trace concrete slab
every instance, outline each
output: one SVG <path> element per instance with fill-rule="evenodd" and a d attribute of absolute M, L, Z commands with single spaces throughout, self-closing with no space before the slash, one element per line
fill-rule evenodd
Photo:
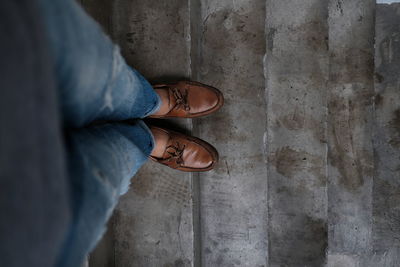
<path fill-rule="evenodd" d="M 113 38 L 118 42 L 122 49 L 122 53 L 129 64 L 134 67 L 148 79 L 153 82 L 158 81 L 175 80 L 178 78 L 188 78 L 190 71 L 190 40 L 189 5 L 187 0 L 160 1 L 154 0 L 139 1 L 137 0 L 113 0 L 113 14 L 112 18 L 113 24 Z"/>
<path fill-rule="evenodd" d="M 328 167 L 329 230 L 328 259 L 334 259 L 341 255 L 346 255 L 346 261 L 353 262 L 354 266 L 362 265 L 362 258 L 371 253 L 373 169 L 374 167 L 372 141 L 373 117 L 373 105 L 374 85 L 373 81 L 374 63 L 374 24 L 375 0 L 358 0 L 352 1 L 330 0 L 329 13 L 330 76 L 328 90 L 328 142 L 329 146 Z"/>
<path fill-rule="evenodd" d="M 327 243 L 327 231 L 326 158 L 327 154 L 326 135 L 326 85 L 328 78 L 328 29 L 327 20 L 328 14 L 327 1 L 311 0 L 301 2 L 271 0 L 267 2 L 267 44 L 268 48 L 266 62 L 268 123 L 267 136 L 269 195 L 269 266 L 324 266 Z"/>
<path fill-rule="evenodd" d="M 132 181 L 132 189 L 122 199 L 117 208 L 114 227 L 115 235 L 115 266 L 193 266 L 193 225 L 191 185 L 191 175 L 172 170 L 154 163 L 149 162 L 140 171 Z M 190 73 L 190 61 L 189 10 L 188 1 L 147 1 L 115 0 L 113 7 L 113 37 L 120 45 L 124 56 L 128 63 L 139 71 L 152 82 L 158 82 L 188 78 Z M 191 123 L 188 121 L 174 122 L 181 126 L 190 128 Z"/>
<path fill-rule="evenodd" d="M 195 133 L 216 146 L 220 154 L 220 162 L 215 170 L 200 175 L 200 198 L 201 266 L 267 266 L 267 244 L 266 227 L 267 217 L 266 194 L 267 185 L 263 141 L 263 137 L 266 126 L 266 120 L 264 96 L 263 57 L 265 53 L 264 22 L 265 16 L 265 0 L 235 1 L 228 0 L 218 1 L 202 0 L 200 16 L 194 24 L 199 27 L 200 36 L 192 36 L 192 42 L 199 44 L 193 51 L 193 77 L 198 77 L 201 82 L 207 83 L 221 89 L 226 97 L 225 107 L 214 115 L 194 121 Z"/>
<path fill-rule="evenodd" d="M 372 238 L 374 255 L 369 266 L 400 266 L 400 185 L 400 93 L 399 88 L 400 78 L 400 32 L 399 28 L 400 20 L 400 3 L 390 5 L 377 5 L 376 16 L 375 38 L 376 42 L 375 47 L 375 116 L 376 122 L 374 134 L 375 167 L 373 189 L 373 233 Z"/>

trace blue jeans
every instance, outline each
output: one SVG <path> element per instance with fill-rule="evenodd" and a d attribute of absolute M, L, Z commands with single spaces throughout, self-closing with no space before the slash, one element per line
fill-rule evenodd
<path fill-rule="evenodd" d="M 69 174 L 71 187 L 73 222 L 70 228 L 57 266 L 68 267 L 75 267 L 80 265 L 86 254 L 92 250 L 105 231 L 105 226 L 120 195 L 127 191 L 131 178 L 147 159 L 153 148 L 154 141 L 150 131 L 140 119 L 152 114 L 159 108 L 160 100 L 150 84 L 136 71 L 128 66 L 120 54 L 119 48 L 111 42 L 94 20 L 90 18 L 74 0 L 39 0 L 41 10 L 49 39 L 59 91 L 59 99 L 66 133 Z M 108 123 L 90 124 L 95 121 L 106 121 Z M 120 122 L 127 119 L 137 119 L 129 122 Z"/>

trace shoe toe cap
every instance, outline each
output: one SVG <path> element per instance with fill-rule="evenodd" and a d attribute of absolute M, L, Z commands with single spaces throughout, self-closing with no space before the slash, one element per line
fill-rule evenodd
<path fill-rule="evenodd" d="M 185 167 L 196 169 L 204 169 L 209 167 L 214 164 L 214 163 L 216 159 L 213 157 L 212 153 L 205 148 L 199 145 L 191 145 L 191 148 L 185 151 L 184 157 L 185 159 Z"/>
<path fill-rule="evenodd" d="M 200 113 L 208 111 L 213 109 L 220 105 L 221 101 L 223 101 L 222 94 L 220 93 L 216 90 L 206 87 L 205 87 L 196 86 L 191 88 L 189 103 L 190 103 L 190 112 L 193 113 Z"/>

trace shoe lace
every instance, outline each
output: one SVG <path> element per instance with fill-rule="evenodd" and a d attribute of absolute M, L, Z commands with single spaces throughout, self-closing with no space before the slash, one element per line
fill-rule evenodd
<path fill-rule="evenodd" d="M 176 101 L 175 105 L 172 109 L 176 108 L 183 107 L 185 111 L 189 111 L 190 109 L 187 98 L 188 97 L 188 93 L 187 89 L 184 89 L 183 92 L 177 88 L 173 88 L 172 91 L 174 97 Z"/>
<path fill-rule="evenodd" d="M 176 147 L 175 145 L 171 145 L 167 147 L 166 152 L 171 156 L 165 160 L 170 161 L 175 160 L 176 164 L 181 165 L 185 164 L 184 163 L 184 161 L 182 157 L 183 155 L 184 150 L 186 146 L 187 145 L 180 145 L 179 142 L 176 142 Z"/>

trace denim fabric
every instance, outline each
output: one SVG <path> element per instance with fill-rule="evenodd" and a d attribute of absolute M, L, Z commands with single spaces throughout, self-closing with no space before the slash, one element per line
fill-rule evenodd
<path fill-rule="evenodd" d="M 55 70 L 62 116 L 67 137 L 69 175 L 71 186 L 71 201 L 73 221 L 66 238 L 57 266 L 62 267 L 78 267 L 87 253 L 91 251 L 104 232 L 106 223 L 121 194 L 126 193 L 131 178 L 147 159 L 154 146 L 154 141 L 150 131 L 140 119 L 154 112 L 159 108 L 160 100 L 150 84 L 136 71 L 128 66 L 120 55 L 119 48 L 104 34 L 99 26 L 83 10 L 74 0 L 39 0 L 41 10 L 45 23 Z M 115 121 L 106 124 L 92 125 L 93 121 Z M 114 122 L 126 119 L 139 119 L 131 123 Z"/>
<path fill-rule="evenodd" d="M 68 236 L 57 266 L 78 266 L 87 253 L 95 246 L 104 232 L 106 223 L 114 208 L 120 195 L 125 193 L 128 189 L 130 179 L 147 159 L 152 149 L 154 142 L 146 125 L 141 120 L 131 125 L 124 123 L 108 123 L 69 131 L 68 138 L 70 176 L 72 184 L 73 214 L 74 222 Z"/>
<path fill-rule="evenodd" d="M 119 50 L 103 32 L 98 24 L 73 0 L 39 0 L 48 33 L 56 71 L 63 118 L 67 127 L 81 127 L 95 120 L 121 120 L 133 118 L 143 118 L 158 109 L 160 101 L 150 84 L 136 71 L 129 67 L 121 56 Z"/>

